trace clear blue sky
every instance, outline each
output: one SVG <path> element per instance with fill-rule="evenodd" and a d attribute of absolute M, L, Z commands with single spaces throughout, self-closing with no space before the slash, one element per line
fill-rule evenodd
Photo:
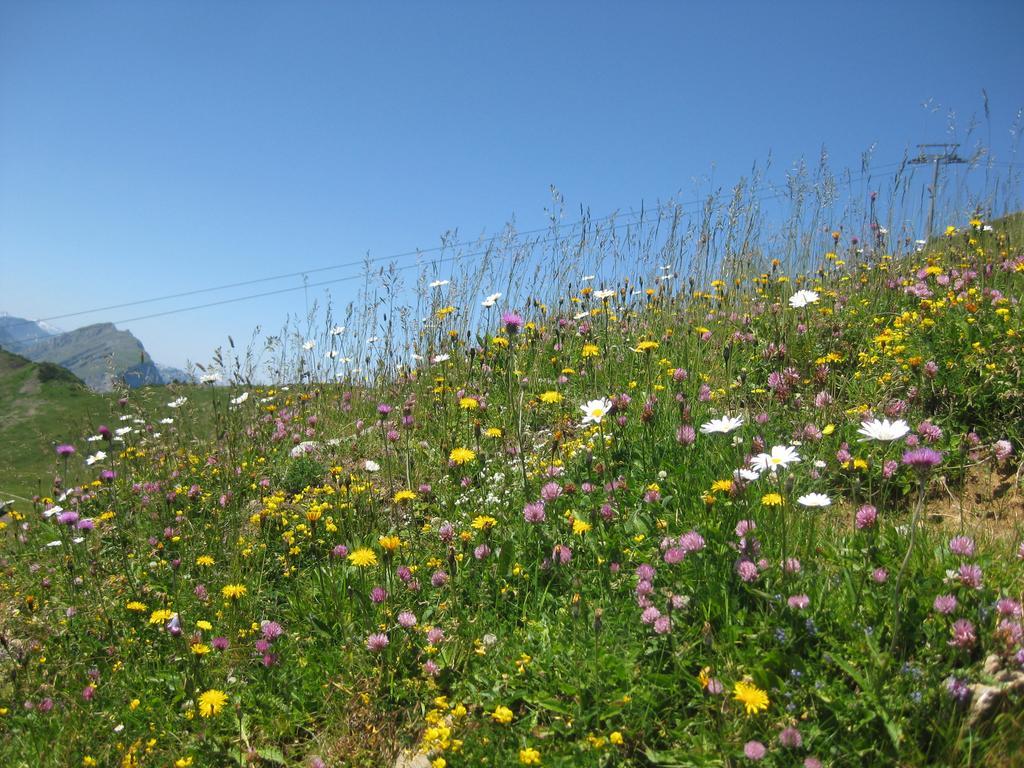
<path fill-rule="evenodd" d="M 878 164 L 897 160 L 918 141 L 946 141 L 949 112 L 961 127 L 983 114 L 981 88 L 990 95 L 992 151 L 1007 160 L 1013 116 L 1024 104 L 1024 2 L 550 2 L 368 3 L 252 2 L 3 2 L 0 18 L 0 311 L 36 318 L 205 286 L 437 245 L 440 233 L 455 226 L 467 237 L 498 229 L 514 213 L 523 227 L 543 225 L 550 183 L 562 190 L 572 211 L 585 204 L 597 215 L 675 194 L 705 174 L 728 186 L 771 152 L 779 172 L 801 157 L 814 159 L 824 144 L 838 165 L 856 165 L 862 151 L 875 144 Z M 160 362 L 205 361 L 228 334 L 245 339 L 256 323 L 273 330 L 304 305 L 301 293 L 127 324 Z M 168 302 L 57 321 L 64 328 L 176 307 Z M 236 295 L 227 293 L 183 300 L 179 305 Z M 333 291 L 336 304 L 349 299 L 344 286 Z"/>

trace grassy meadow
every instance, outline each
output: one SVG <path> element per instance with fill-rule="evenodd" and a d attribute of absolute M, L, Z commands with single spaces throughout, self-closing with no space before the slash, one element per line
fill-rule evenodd
<path fill-rule="evenodd" d="M 5 518 L 0 547 L 0 763 L 6 766 L 649 766 L 1024 766 L 1024 543 L 1019 468 L 1024 436 L 1023 219 L 958 221 L 921 251 L 866 246 L 838 230 L 809 243 L 800 259 L 744 248 L 741 216 L 731 258 L 685 272 L 650 249 L 650 272 L 589 279 L 568 260 L 550 266 L 548 295 L 487 282 L 488 258 L 457 301 L 446 280 L 423 278 L 414 310 L 391 309 L 387 322 L 415 326 L 408 358 L 385 346 L 374 359 L 340 347 L 358 334 L 351 317 L 333 318 L 295 347 L 282 385 L 253 385 L 223 365 L 231 386 L 149 388 L 80 405 L 73 419 L 51 411 L 37 441 L 16 446 L 45 481 L 41 489 L 19 474 L 20 499 Z M 357 331 L 388 345 L 398 329 L 383 324 Z M 32 387 L 5 370 L 3 387 Z"/>

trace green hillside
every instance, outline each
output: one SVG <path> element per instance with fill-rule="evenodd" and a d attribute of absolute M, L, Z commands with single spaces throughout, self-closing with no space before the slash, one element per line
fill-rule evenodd
<path fill-rule="evenodd" d="M 57 443 L 77 439 L 90 425 L 111 418 L 110 398 L 90 391 L 81 380 L 65 369 L 52 363 L 34 363 L 23 357 L 0 349 L 0 497 L 5 493 L 29 496 L 40 491 L 39 481 L 43 481 L 42 492 L 49 492 L 45 478 L 52 479 L 52 474 L 60 469 L 52 447 Z"/>

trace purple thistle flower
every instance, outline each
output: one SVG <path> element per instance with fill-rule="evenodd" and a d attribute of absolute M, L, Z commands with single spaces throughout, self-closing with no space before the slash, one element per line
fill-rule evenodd
<path fill-rule="evenodd" d="M 905 452 L 902 458 L 903 464 L 910 466 L 920 472 L 925 472 L 941 464 L 943 459 L 943 454 L 936 450 L 927 447 L 923 447 Z"/>
<path fill-rule="evenodd" d="M 61 444 L 56 446 L 55 450 L 57 455 L 63 458 L 67 458 L 76 453 L 76 450 L 74 446 L 69 444 Z"/>
<path fill-rule="evenodd" d="M 510 336 L 517 334 L 524 324 L 523 318 L 518 314 L 514 312 L 506 312 L 502 314 L 501 321 L 504 326 L 506 331 Z"/>

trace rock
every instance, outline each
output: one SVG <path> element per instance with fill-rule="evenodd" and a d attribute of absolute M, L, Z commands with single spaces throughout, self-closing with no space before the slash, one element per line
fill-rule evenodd
<path fill-rule="evenodd" d="M 399 755 L 395 763 L 394 768 L 430 768 L 431 763 L 426 754 L 420 753 L 414 754 L 410 752 L 406 752 Z"/>
<path fill-rule="evenodd" d="M 985 673 L 995 678 L 995 684 L 976 683 L 970 686 L 972 695 L 966 723 L 968 728 L 974 728 L 986 722 L 1002 708 L 1009 698 L 1024 695 L 1024 671 L 999 670 L 1000 660 L 994 656 L 989 656 L 985 663 Z"/>

